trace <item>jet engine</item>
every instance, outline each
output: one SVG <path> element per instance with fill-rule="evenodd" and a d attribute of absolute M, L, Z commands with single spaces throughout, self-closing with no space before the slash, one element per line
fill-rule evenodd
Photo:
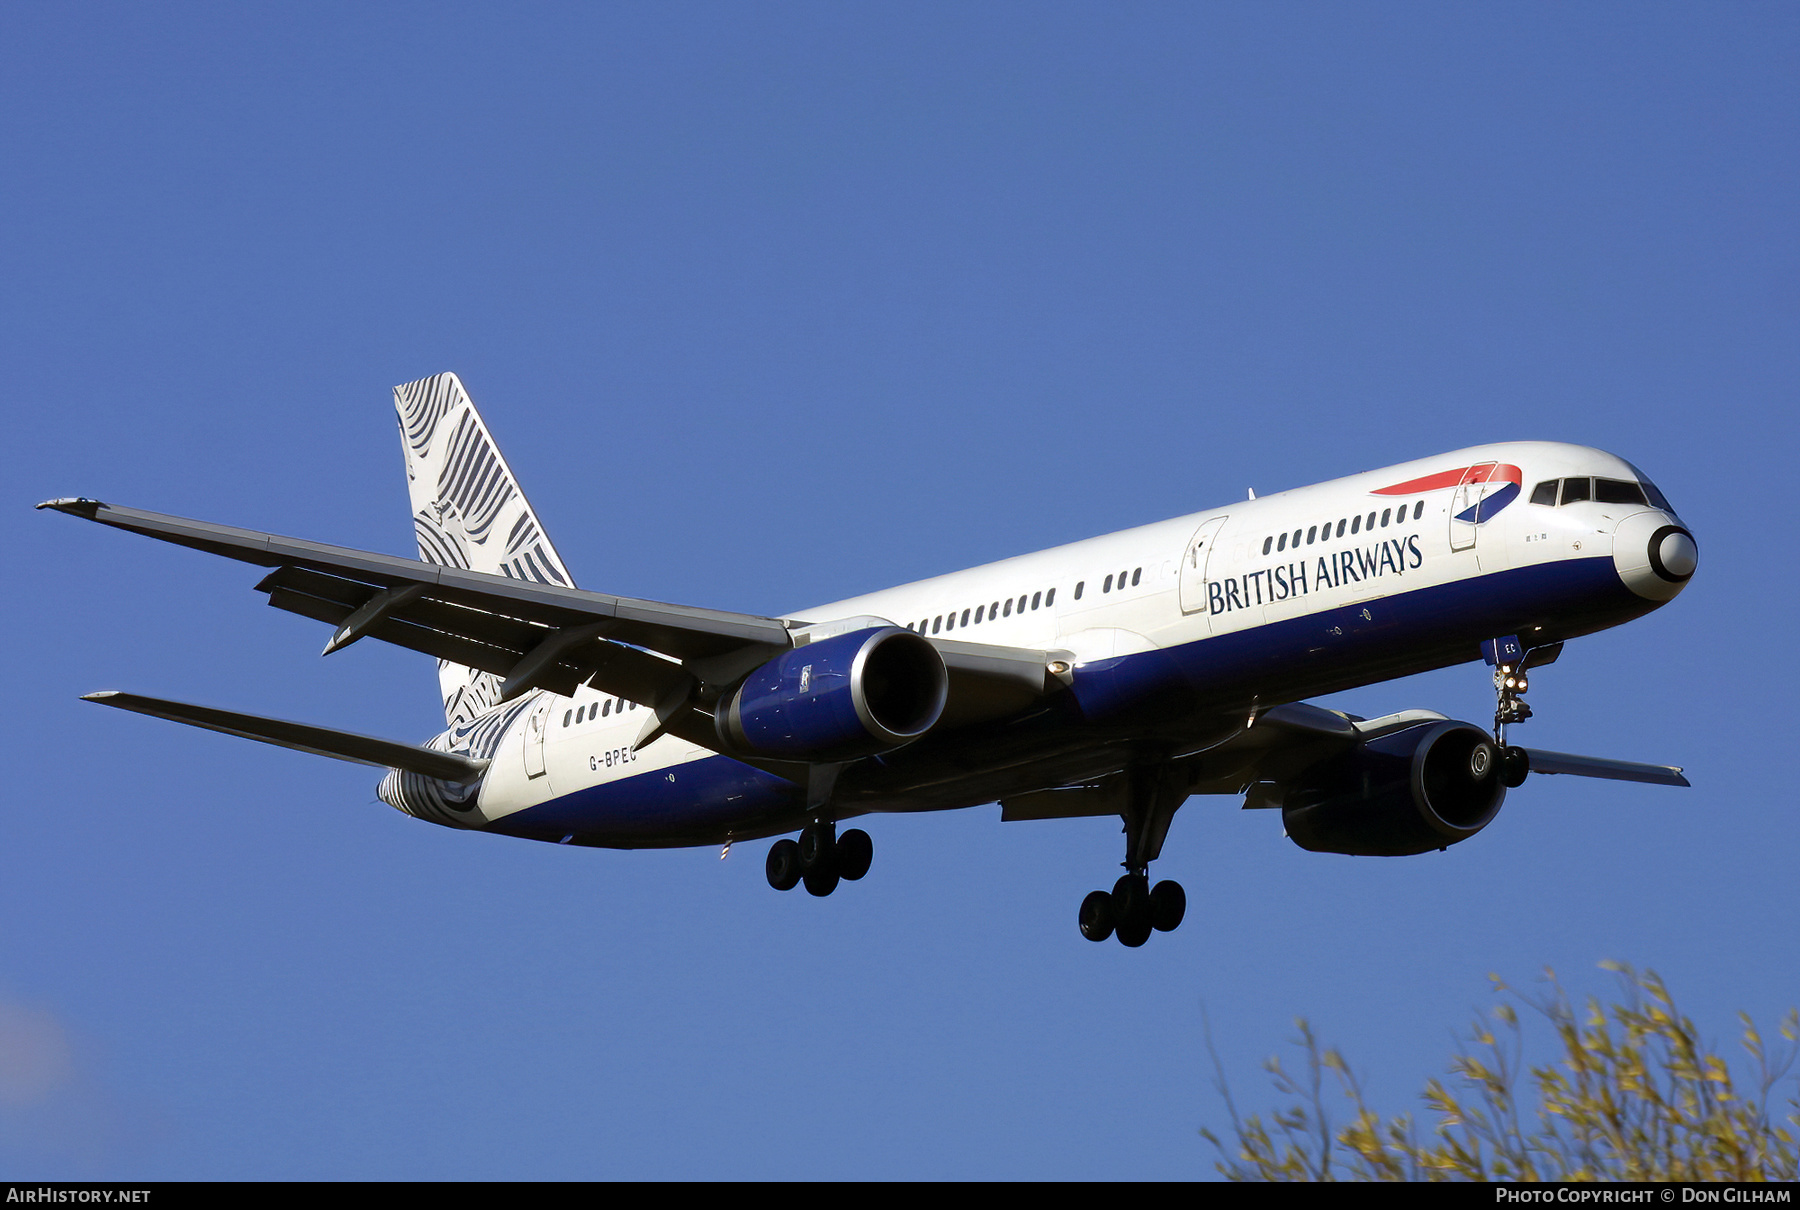
<path fill-rule="evenodd" d="M 1306 850 L 1357 855 L 1404 856 L 1443 848 L 1475 835 L 1495 817 L 1505 797 L 1500 750 L 1483 730 L 1464 722 L 1443 721 L 1416 725 L 1368 741 L 1347 753 L 1310 768 L 1293 780 L 1282 796 L 1283 819 L 1289 837 Z"/>
<path fill-rule="evenodd" d="M 755 670 L 717 705 L 715 718 L 727 746 L 770 758 L 815 761 L 846 760 L 891 750 L 920 737 L 940 719 L 947 698 L 948 675 L 941 655 L 924 637 L 896 626 L 874 627 L 823 639 L 789 651 Z"/>

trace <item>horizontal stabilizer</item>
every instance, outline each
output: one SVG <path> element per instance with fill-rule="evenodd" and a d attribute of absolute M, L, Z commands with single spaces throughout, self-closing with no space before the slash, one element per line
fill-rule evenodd
<path fill-rule="evenodd" d="M 486 770 L 488 761 L 338 730 L 115 691 L 102 691 L 83 696 L 84 700 L 305 752 L 383 768 L 397 768 L 444 781 L 466 783 L 478 780 Z"/>
<path fill-rule="evenodd" d="M 1606 779 L 1688 787 L 1692 784 L 1685 778 L 1681 767 L 1637 763 L 1531 749 L 1526 749 L 1531 773 L 1564 774 Z"/>

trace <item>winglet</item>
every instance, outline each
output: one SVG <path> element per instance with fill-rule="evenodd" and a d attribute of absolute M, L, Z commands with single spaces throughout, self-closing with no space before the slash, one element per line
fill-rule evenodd
<path fill-rule="evenodd" d="M 64 497 L 41 502 L 34 507 L 39 510 L 49 509 L 89 519 L 94 519 L 98 509 L 106 506 L 101 501 L 80 497 Z"/>

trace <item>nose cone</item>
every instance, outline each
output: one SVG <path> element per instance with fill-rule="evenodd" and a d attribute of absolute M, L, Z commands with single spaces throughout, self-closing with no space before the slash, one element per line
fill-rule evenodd
<path fill-rule="evenodd" d="M 1669 514 L 1659 511 L 1648 511 L 1628 517 L 1620 523 L 1615 534 L 1614 562 L 1622 581 L 1638 596 L 1660 602 L 1670 600 L 1679 593 L 1695 572 L 1698 560 L 1697 545 L 1692 535 Z"/>

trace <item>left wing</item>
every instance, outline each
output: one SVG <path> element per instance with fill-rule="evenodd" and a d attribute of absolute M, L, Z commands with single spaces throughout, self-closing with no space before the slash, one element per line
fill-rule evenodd
<path fill-rule="evenodd" d="M 1605 779 L 1688 787 L 1692 784 L 1685 778 L 1683 767 L 1636 763 L 1526 748 L 1531 772 L 1549 774 L 1568 774 Z"/>
<path fill-rule="evenodd" d="M 1434 711 L 1412 710 L 1368 720 L 1299 703 L 1277 707 L 1256 718 L 1253 729 L 1266 728 L 1276 734 L 1264 738 L 1267 755 L 1257 763 L 1266 769 L 1266 775 L 1279 778 L 1293 768 L 1311 763 L 1338 748 L 1347 747 L 1417 723 L 1447 718 Z M 1686 787 L 1691 786 L 1680 766 L 1647 764 L 1525 748 L 1531 773 L 1560 774 Z M 1272 742 L 1276 736 L 1286 736 L 1285 743 Z"/>
<path fill-rule="evenodd" d="M 1234 731 L 1229 730 L 1215 742 L 1174 762 L 1183 767 L 1186 794 L 1245 794 L 1245 809 L 1281 807 L 1283 783 L 1358 745 L 1421 723 L 1448 721 L 1444 714 L 1415 708 L 1369 720 L 1303 703 L 1287 703 L 1250 716 Z M 1011 796 L 1001 802 L 1003 821 L 1123 814 L 1128 802 L 1126 774 L 1117 773 L 1092 783 L 1057 787 Z M 1572 775 L 1685 787 L 1690 785 L 1681 767 L 1638 763 L 1525 748 L 1531 773 Z"/>

